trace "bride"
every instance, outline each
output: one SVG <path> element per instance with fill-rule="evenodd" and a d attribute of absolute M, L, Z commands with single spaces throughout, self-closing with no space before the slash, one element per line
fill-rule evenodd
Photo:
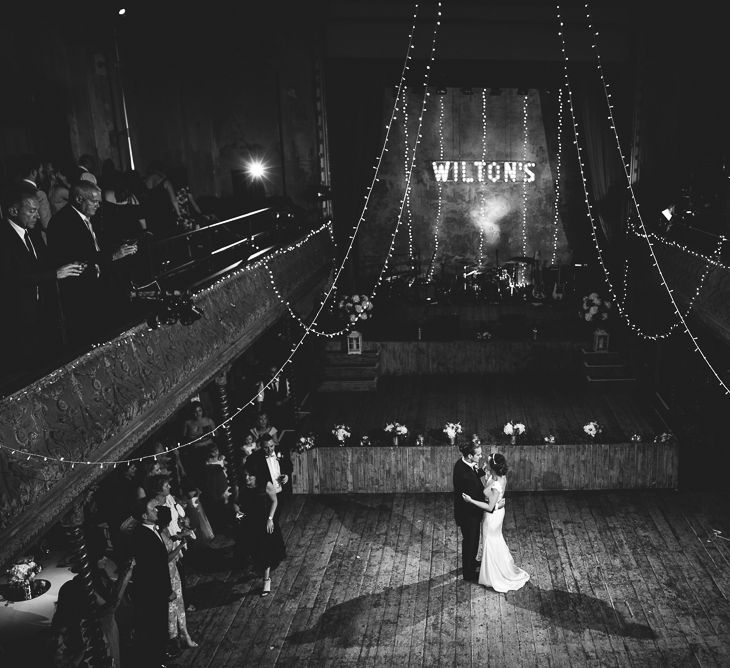
<path fill-rule="evenodd" d="M 504 455 L 496 453 L 487 458 L 492 473 L 484 480 L 486 502 L 473 499 L 467 494 L 462 495 L 465 501 L 485 510 L 482 525 L 482 533 L 483 541 L 482 558 L 478 582 L 482 585 L 493 588 L 496 592 L 506 592 L 520 589 L 529 579 L 529 573 L 516 566 L 502 534 L 502 527 L 505 513 L 503 505 L 499 507 L 500 502 L 504 497 L 506 486 L 506 475 L 508 468 Z"/>

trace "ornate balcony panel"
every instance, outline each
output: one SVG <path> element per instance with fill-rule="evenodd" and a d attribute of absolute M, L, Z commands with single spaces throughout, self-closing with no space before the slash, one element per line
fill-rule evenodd
<path fill-rule="evenodd" d="M 275 293 L 264 261 L 243 268 L 194 295 L 195 305 L 204 312 L 202 318 L 188 327 L 178 324 L 151 330 L 145 325 L 135 327 L 0 402 L 0 518 L 0 566 L 34 542 L 66 510 L 77 496 L 111 470 L 111 466 L 97 463 L 123 459 L 176 412 L 187 399 L 236 358 L 285 313 L 285 307 Z M 325 227 L 301 243 L 282 250 L 267 260 L 282 296 L 295 304 L 299 314 L 308 312 L 327 279 L 332 246 Z M 90 462 L 72 465 L 60 460 Z"/>

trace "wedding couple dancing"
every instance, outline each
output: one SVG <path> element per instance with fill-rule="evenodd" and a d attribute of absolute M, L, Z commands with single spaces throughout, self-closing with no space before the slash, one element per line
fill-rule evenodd
<path fill-rule="evenodd" d="M 482 456 L 482 449 L 477 439 L 461 447 L 462 457 L 454 465 L 453 475 L 455 520 L 462 533 L 462 568 L 464 580 L 475 582 L 500 592 L 519 590 L 529 579 L 529 574 L 516 566 L 502 534 L 504 514 L 507 465 L 504 455 L 498 453 L 488 456 L 489 474 L 479 466 Z M 477 560 L 481 551 L 481 561 Z"/>

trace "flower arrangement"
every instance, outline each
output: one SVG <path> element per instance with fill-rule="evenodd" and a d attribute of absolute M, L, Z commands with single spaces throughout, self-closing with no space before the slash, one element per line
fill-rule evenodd
<path fill-rule="evenodd" d="M 641 435 L 637 433 L 633 433 L 631 437 L 631 442 L 641 442 Z"/>
<path fill-rule="evenodd" d="M 32 557 L 23 557 L 16 563 L 7 570 L 8 579 L 8 583 L 12 585 L 23 585 L 33 579 L 42 570 L 41 566 L 34 561 Z"/>
<path fill-rule="evenodd" d="M 593 292 L 582 298 L 582 309 L 580 313 L 581 317 L 587 322 L 600 321 L 604 321 L 608 319 L 611 302 L 600 297 L 597 292 Z"/>
<path fill-rule="evenodd" d="M 450 441 L 454 440 L 457 434 L 462 434 L 462 428 L 460 422 L 453 423 L 447 421 L 442 431 L 446 434 Z"/>
<path fill-rule="evenodd" d="M 415 446 L 424 446 L 425 444 L 425 437 L 423 434 L 419 433 L 416 437 L 415 442 Z"/>
<path fill-rule="evenodd" d="M 656 444 L 662 443 L 666 443 L 672 440 L 672 434 L 665 432 L 660 434 L 656 435 L 653 441 Z"/>
<path fill-rule="evenodd" d="M 313 435 L 309 434 L 300 436 L 296 443 L 295 448 L 295 452 L 301 454 L 315 447 L 315 441 Z"/>
<path fill-rule="evenodd" d="M 543 440 L 545 444 L 555 444 L 556 439 L 554 435 L 550 434 L 545 436 L 544 436 Z"/>
<path fill-rule="evenodd" d="M 363 435 L 360 440 L 360 441 L 359 445 L 363 447 L 367 447 L 371 445 L 370 438 L 368 435 Z"/>
<path fill-rule="evenodd" d="M 335 437 L 341 447 L 345 444 L 346 440 L 351 436 L 351 430 L 349 426 L 342 424 L 336 424 L 332 430 L 332 433 Z"/>
<path fill-rule="evenodd" d="M 394 434 L 392 435 L 403 436 L 407 435 L 408 431 L 407 427 L 397 422 L 392 422 L 387 424 L 384 428 L 385 431 Z"/>
<path fill-rule="evenodd" d="M 593 439 L 599 434 L 602 433 L 603 429 L 600 424 L 596 421 L 590 421 L 583 426 L 583 431 L 589 436 Z"/>
<path fill-rule="evenodd" d="M 338 307 L 340 311 L 350 324 L 354 324 L 361 320 L 366 320 L 372 317 L 373 303 L 371 299 L 366 295 L 355 295 L 344 296 L 339 302 Z"/>
<path fill-rule="evenodd" d="M 525 431 L 525 425 L 522 423 L 514 423 L 510 421 L 504 425 L 503 430 L 504 434 L 510 436 L 522 435 Z"/>

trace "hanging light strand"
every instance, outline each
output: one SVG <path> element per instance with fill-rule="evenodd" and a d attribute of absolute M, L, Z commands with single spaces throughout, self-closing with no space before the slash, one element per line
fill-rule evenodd
<path fill-rule="evenodd" d="M 527 179 L 523 172 L 522 189 L 522 256 L 527 257 Z M 522 150 L 522 162 L 523 166 L 527 162 L 528 144 L 528 94 L 523 95 L 522 114 L 522 127 L 523 131 Z M 526 284 L 526 272 L 525 265 L 520 263 L 520 274 L 518 280 L 518 285 L 523 286 Z"/>
<path fill-rule="evenodd" d="M 598 259 L 606 278 L 607 286 L 618 311 L 632 330 L 647 338 L 653 338 L 644 334 L 642 329 L 632 322 L 617 295 L 613 287 L 608 268 L 604 260 L 602 251 L 598 239 L 596 224 L 592 211 L 588 191 L 579 133 L 570 85 L 568 71 L 568 59 L 564 35 L 564 23 L 561 15 L 560 4 L 556 2 L 556 13 L 559 26 L 558 35 L 560 39 L 563 59 L 563 69 L 574 137 L 578 158 L 578 164 L 587 212 L 591 227 L 591 232 Z M 685 333 L 690 337 L 694 348 L 727 395 L 730 395 L 730 390 L 713 366 L 701 348 L 697 339 L 691 331 L 680 311 L 657 260 L 652 246 L 649 242 L 649 249 L 654 266 L 657 270 L 662 284 L 666 290 L 676 315 L 680 320 Z M 648 238 L 647 231 L 640 214 L 631 183 L 628 187 L 637 211 L 637 215 L 643 234 Z M 630 177 L 625 161 L 623 161 L 625 173 Z"/>
<path fill-rule="evenodd" d="M 557 259 L 557 251 L 560 215 L 559 214 L 559 207 L 561 192 L 562 142 L 563 126 L 563 86 L 560 86 L 558 93 L 558 117 L 556 175 L 554 181 L 554 187 L 555 197 L 554 201 L 553 232 L 553 238 L 551 264 L 555 266 Z"/>
<path fill-rule="evenodd" d="M 443 210 L 443 188 L 442 183 L 439 179 L 437 182 L 437 204 L 436 217 L 434 229 L 433 254 L 429 269 L 427 280 L 429 283 L 433 280 L 433 276 L 436 264 L 436 259 L 438 255 L 440 226 Z M 443 132 L 444 120 L 444 96 L 439 96 L 439 116 L 438 121 L 439 143 L 439 160 L 444 161 L 444 136 Z"/>
<path fill-rule="evenodd" d="M 486 220 L 486 184 L 482 183 L 480 189 L 480 213 L 479 236 L 478 263 L 481 268 L 483 263 L 485 234 L 484 227 Z M 482 134 L 482 153 L 481 158 L 482 166 L 486 165 L 487 139 L 487 90 L 483 87 L 481 95 L 481 112 Z"/>
<path fill-rule="evenodd" d="M 408 168 L 409 145 L 408 126 L 408 90 L 406 86 L 403 90 L 402 102 L 403 122 L 404 148 L 404 181 L 407 174 Z M 408 237 L 408 247 L 409 259 L 413 259 L 413 241 L 412 218 L 412 213 L 410 203 L 410 198 L 411 188 L 409 187 L 406 192 L 406 217 Z"/>
<path fill-rule="evenodd" d="M 387 128 L 386 136 L 374 168 L 375 173 L 366 194 L 363 210 L 352 234 L 343 259 L 338 268 L 333 281 L 312 320 L 309 325 L 304 325 L 304 332 L 298 341 L 291 349 L 287 357 L 274 374 L 271 379 L 242 406 L 236 409 L 229 418 L 223 421 L 212 430 L 194 439 L 166 449 L 161 454 L 177 451 L 196 443 L 231 424 L 248 407 L 254 405 L 259 394 L 269 388 L 291 362 L 294 356 L 305 340 L 310 335 L 330 296 L 333 292 L 352 249 L 357 232 L 364 219 L 364 215 L 385 153 L 392 124 L 398 107 L 397 102 L 405 82 L 405 73 L 409 68 L 419 4 L 415 3 L 406 59 L 402 71 L 395 103 Z M 139 457 L 107 461 L 74 460 L 31 452 L 0 443 L 0 447 L 11 454 L 44 461 L 53 461 L 60 464 L 70 464 L 72 470 L 77 465 L 93 465 L 102 468 L 106 466 L 115 467 L 119 464 L 137 463 L 149 459 L 156 458 L 157 454 L 144 455 Z M 273 252 L 265 259 L 247 266 L 208 287 L 196 294 L 201 295 L 211 291 L 214 286 L 243 272 L 267 263 L 274 257 L 298 248 L 318 233 L 328 228 L 329 222 L 311 232 L 303 239 L 288 248 Z M 432 48 L 432 61 L 435 48 L 435 36 Z M 398 229 L 398 224 L 391 241 L 391 246 Z M 442 15 L 439 2 L 438 16 Z"/>

